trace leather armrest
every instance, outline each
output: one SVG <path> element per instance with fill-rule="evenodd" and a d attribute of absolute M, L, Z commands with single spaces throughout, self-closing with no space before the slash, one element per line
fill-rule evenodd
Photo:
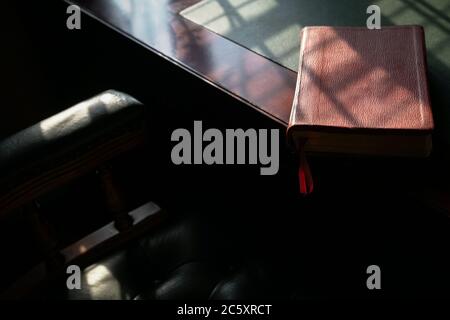
<path fill-rule="evenodd" d="M 80 174 L 86 169 L 109 159 L 124 149 L 125 144 L 129 145 L 134 143 L 135 138 L 132 134 L 138 127 L 143 129 L 145 108 L 142 104 L 130 96 L 113 90 L 109 90 L 82 102 L 36 124 L 0 142 L 0 207 L 9 207 L 12 199 L 5 199 L 4 193 L 9 198 L 17 185 L 37 182 L 23 191 L 27 199 L 37 195 L 36 189 L 44 189 L 42 185 L 48 185 L 48 180 L 54 180 L 68 175 L 75 176 Z M 117 140 L 128 135 L 128 139 Z M 16 194 L 15 198 L 21 196 Z"/>

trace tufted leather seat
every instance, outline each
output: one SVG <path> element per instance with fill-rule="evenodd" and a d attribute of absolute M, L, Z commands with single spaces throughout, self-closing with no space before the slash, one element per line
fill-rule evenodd
<path fill-rule="evenodd" d="M 231 248 L 226 249 L 223 242 L 215 231 L 215 223 L 198 217 L 191 216 L 170 221 L 154 233 L 150 234 L 121 250 L 112 254 L 89 266 L 82 271 L 81 290 L 68 290 L 61 281 L 60 287 L 49 296 L 53 298 L 62 299 L 105 300 L 136 299 L 156 299 L 160 300 L 177 299 L 242 299 L 267 297 L 268 293 L 267 275 L 262 265 L 253 261 L 234 259 L 227 253 Z"/>

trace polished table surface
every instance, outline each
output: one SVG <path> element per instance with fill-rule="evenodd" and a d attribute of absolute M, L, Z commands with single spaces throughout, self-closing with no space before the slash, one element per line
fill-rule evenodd
<path fill-rule="evenodd" d="M 278 1 L 274 0 L 79 0 L 70 0 L 96 19 L 231 95 L 285 126 L 288 122 L 295 89 L 296 75 L 296 60 L 298 39 L 294 39 L 298 29 L 305 25 L 364 25 L 368 16 L 365 12 L 366 6 L 373 3 L 369 0 L 351 1 L 318 0 L 314 1 L 298 0 Z M 373 2 L 381 7 L 381 24 L 386 25 L 419 24 L 424 26 L 427 46 L 429 86 L 436 128 L 433 141 L 449 146 L 450 140 L 450 75 L 450 0 L 398 0 L 392 1 L 378 0 Z M 185 12 L 192 12 L 205 5 L 218 8 L 211 10 L 211 18 L 201 26 L 184 17 Z M 222 28 L 233 24 L 232 30 Z M 277 54 L 277 50 L 289 52 Z M 210 30 L 222 33 L 223 37 Z"/>
<path fill-rule="evenodd" d="M 198 3 L 180 12 L 182 16 L 219 34 L 293 70 L 297 72 L 300 47 L 299 33 L 302 27 L 323 25 L 332 26 L 366 26 L 366 21 L 369 16 L 366 9 L 372 5 L 377 5 L 380 9 L 380 22 L 382 27 L 392 25 L 423 25 L 426 35 L 426 44 L 431 72 L 441 73 L 442 66 L 450 70 L 450 0 L 338 0 L 228 0 L 203 0 Z"/>
<path fill-rule="evenodd" d="M 295 89 L 296 73 L 262 56 L 214 33 L 182 17 L 178 12 L 200 1 L 198 0 L 74 0 L 69 2 L 79 5 L 83 11 L 128 37 L 139 42 L 144 46 L 201 78 L 282 124 L 287 126 Z"/>

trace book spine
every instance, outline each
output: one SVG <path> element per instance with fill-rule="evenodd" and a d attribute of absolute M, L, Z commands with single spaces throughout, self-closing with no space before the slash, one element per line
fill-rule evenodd
<path fill-rule="evenodd" d="M 292 134 L 290 134 L 290 129 L 293 124 L 295 124 L 296 118 L 296 113 L 298 108 L 299 102 L 299 97 L 301 93 L 301 87 L 302 71 L 304 51 L 306 47 L 306 43 L 308 28 L 306 27 L 301 30 L 300 37 L 300 44 L 301 42 L 300 48 L 299 59 L 297 79 L 295 92 L 292 105 L 289 123 L 287 131 L 288 145 L 292 145 Z"/>

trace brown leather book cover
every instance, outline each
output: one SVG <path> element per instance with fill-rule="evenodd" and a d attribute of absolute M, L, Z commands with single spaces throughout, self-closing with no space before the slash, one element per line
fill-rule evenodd
<path fill-rule="evenodd" d="M 431 149 L 431 133 L 433 122 L 427 83 L 424 32 L 422 26 L 395 26 L 372 30 L 362 27 L 322 27 L 306 27 L 302 29 L 299 67 L 296 90 L 287 134 L 289 141 L 304 152 L 321 152 L 407 156 L 427 156 Z"/>

